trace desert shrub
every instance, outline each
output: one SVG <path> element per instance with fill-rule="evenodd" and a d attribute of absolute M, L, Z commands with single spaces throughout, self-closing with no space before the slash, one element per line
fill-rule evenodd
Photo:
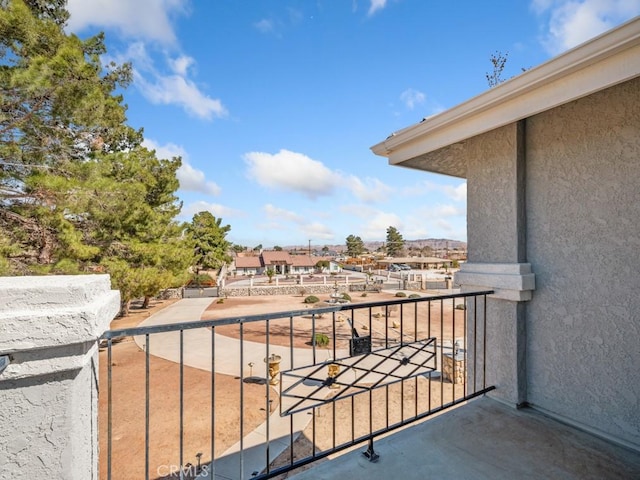
<path fill-rule="evenodd" d="M 310 295 L 305 298 L 304 301 L 305 304 L 313 304 L 319 302 L 319 298 L 313 295 Z"/>
<path fill-rule="evenodd" d="M 455 307 L 456 309 L 461 310 L 466 310 L 466 305 L 462 303 L 461 304 L 457 304 Z"/>
<path fill-rule="evenodd" d="M 394 295 L 397 297 L 405 297 L 407 296 L 405 292 L 399 291 Z"/>
<path fill-rule="evenodd" d="M 317 333 L 316 332 L 314 341 L 315 345 L 322 347 L 327 346 L 329 343 L 329 337 L 325 334 L 321 333 Z"/>
<path fill-rule="evenodd" d="M 418 293 L 413 293 L 408 296 L 409 299 L 421 298 L 421 295 L 417 294 Z"/>
<path fill-rule="evenodd" d="M 206 274 L 193 274 L 189 280 L 188 283 L 189 286 L 202 286 L 211 287 L 216 286 L 216 282 L 210 275 Z"/>
<path fill-rule="evenodd" d="M 315 265 L 316 268 L 321 269 L 325 268 L 329 268 L 330 264 L 329 261 L 325 260 L 319 260 Z"/>
<path fill-rule="evenodd" d="M 342 299 L 349 301 L 351 301 L 351 297 L 350 295 L 346 293 L 342 293 L 341 296 Z"/>
<path fill-rule="evenodd" d="M 221 304 L 224 303 L 224 298 L 219 298 L 216 302 L 217 304 Z"/>
<path fill-rule="evenodd" d="M 368 293 L 367 295 L 367 292 L 363 292 L 361 295 L 361 297 L 367 297 Z"/>

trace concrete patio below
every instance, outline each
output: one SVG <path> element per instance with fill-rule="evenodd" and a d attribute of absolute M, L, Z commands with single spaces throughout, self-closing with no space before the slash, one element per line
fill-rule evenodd
<path fill-rule="evenodd" d="M 346 479 L 365 478 L 369 480 L 397 478 L 403 480 L 433 478 L 510 480 L 515 479 L 623 479 L 640 478 L 640 453 L 608 442 L 602 439 L 554 420 L 530 408 L 516 410 L 488 398 L 480 398 L 425 422 L 375 441 L 374 449 L 380 456 L 378 463 L 370 463 L 361 453 L 367 446 L 319 464 L 294 476 L 295 480 Z"/>

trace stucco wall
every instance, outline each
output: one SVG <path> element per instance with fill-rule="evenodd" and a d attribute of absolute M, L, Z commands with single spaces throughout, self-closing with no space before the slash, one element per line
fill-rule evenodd
<path fill-rule="evenodd" d="M 0 375 L 0 479 L 54 479 L 89 480 L 98 478 L 97 405 L 98 338 L 106 329 L 120 308 L 119 293 L 111 290 L 109 277 L 105 275 L 86 275 L 80 276 L 23 277 L 0 277 L 0 321 L 2 333 L 0 337 L 0 355 L 10 355 L 11 363 Z"/>
<path fill-rule="evenodd" d="M 520 233 L 517 227 L 520 221 L 517 202 L 518 194 L 517 184 L 518 174 L 518 125 L 511 124 L 465 141 L 460 153 L 466 160 L 468 177 L 467 196 L 468 262 L 475 264 L 516 264 L 519 260 Z M 526 391 L 522 381 L 524 365 L 522 348 L 525 329 L 523 312 L 516 302 L 489 298 L 487 304 L 487 331 L 489 346 L 487 353 L 487 383 L 497 388 L 491 395 L 512 405 L 518 405 L 526 401 Z"/>
<path fill-rule="evenodd" d="M 640 447 L 640 293 L 640 78 L 531 118 L 527 122 L 527 188 L 528 258 L 536 275 L 536 290 L 527 308 L 528 400 L 532 404 Z"/>
<path fill-rule="evenodd" d="M 517 262 L 516 197 L 516 125 L 512 124 L 468 140 L 464 144 L 464 155 L 467 160 L 467 196 L 468 262 L 497 263 Z"/>

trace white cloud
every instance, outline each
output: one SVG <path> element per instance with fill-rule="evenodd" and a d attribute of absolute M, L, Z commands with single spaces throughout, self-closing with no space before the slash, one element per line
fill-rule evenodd
<path fill-rule="evenodd" d="M 384 9 L 386 5 L 387 1 L 388 0 L 370 0 L 370 6 L 368 11 L 368 15 L 370 16 L 372 15 L 378 11 Z"/>
<path fill-rule="evenodd" d="M 407 213 L 403 215 L 403 222 L 397 223 L 403 227 L 397 227 L 405 239 L 444 238 L 451 238 L 462 239 L 466 238 L 465 209 L 450 205 L 437 205 L 433 207 L 423 207 Z M 371 238 L 379 238 L 383 237 L 386 230 L 386 226 L 383 230 L 379 230 L 376 236 Z"/>
<path fill-rule="evenodd" d="M 219 118 L 227 116 L 227 111 L 219 99 L 214 99 L 203 93 L 193 80 L 188 77 L 188 71 L 196 63 L 191 57 L 182 55 L 172 58 L 165 53 L 165 60 L 171 73 L 162 73 L 158 68 L 142 42 L 135 42 L 129 46 L 126 53 L 118 57 L 117 62 L 131 61 L 133 65 L 135 85 L 146 99 L 155 104 L 176 105 L 182 108 L 189 114 L 203 119 Z"/>
<path fill-rule="evenodd" d="M 197 201 L 184 206 L 183 207 L 180 216 L 183 219 L 191 220 L 195 214 L 204 211 L 208 211 L 218 218 L 229 217 L 236 217 L 234 218 L 245 216 L 243 212 L 218 204 L 211 203 L 203 201 Z"/>
<path fill-rule="evenodd" d="M 261 33 L 279 36 L 284 32 L 290 28 L 299 26 L 305 21 L 305 15 L 303 11 L 298 9 L 288 7 L 283 14 L 272 16 L 269 18 L 263 18 L 253 23 L 254 28 Z"/>
<path fill-rule="evenodd" d="M 176 105 L 182 108 L 190 115 L 207 120 L 217 117 L 226 117 L 227 110 L 219 99 L 210 98 L 190 77 L 190 71 L 195 65 L 195 60 L 191 56 L 179 54 L 173 58 L 165 49 L 158 53 L 166 64 L 163 70 L 149 53 L 147 45 L 142 40 L 165 43 L 175 38 L 167 14 L 174 10 L 186 10 L 186 0 L 141 0 L 135 3 L 128 0 L 106 1 L 105 18 L 101 17 L 102 0 L 72 0 L 74 5 L 70 5 L 72 29 L 81 29 L 90 25 L 101 26 L 116 26 L 127 35 L 138 40 L 131 42 L 124 54 L 117 55 L 113 58 L 107 56 L 106 60 L 113 60 L 117 63 L 131 62 L 133 66 L 134 84 L 143 96 L 153 104 L 168 105 Z M 165 36 L 160 37 L 152 35 L 145 30 L 145 22 L 139 20 L 130 10 L 141 12 L 149 11 L 151 16 L 161 16 L 160 11 L 165 13 L 158 21 Z M 131 29 L 126 29 L 128 22 L 132 22 Z"/>
<path fill-rule="evenodd" d="M 370 216 L 363 228 L 359 229 L 361 238 L 366 239 L 378 239 L 382 238 L 386 235 L 386 231 L 389 226 L 394 226 L 402 233 L 404 225 L 399 216 L 393 213 L 378 211 Z"/>
<path fill-rule="evenodd" d="M 466 201 L 467 195 L 467 183 L 465 182 L 455 187 L 447 185 L 443 186 L 442 188 L 445 194 L 450 198 L 456 201 Z"/>
<path fill-rule="evenodd" d="M 466 210 L 457 206 L 444 204 L 440 204 L 438 205 L 421 207 L 416 214 L 420 218 L 426 220 L 440 219 L 467 215 L 466 214 Z"/>
<path fill-rule="evenodd" d="M 300 193 L 312 199 L 331 194 L 341 180 L 340 176 L 329 169 L 322 163 L 311 159 L 306 155 L 282 149 L 276 155 L 262 152 L 251 152 L 244 155 L 244 159 L 248 166 L 248 176 L 259 184 L 266 187 L 276 189 L 283 189 Z"/>
<path fill-rule="evenodd" d="M 272 20 L 268 19 L 263 19 L 253 24 L 255 28 L 262 33 L 270 33 L 274 31 L 275 27 L 274 23 Z"/>
<path fill-rule="evenodd" d="M 141 92 L 151 103 L 169 105 L 174 104 L 180 106 L 188 113 L 194 116 L 204 119 L 210 119 L 213 117 L 222 117 L 226 116 L 227 112 L 219 99 L 213 99 L 202 93 L 193 81 L 179 75 L 170 75 L 164 76 L 157 73 L 151 82 L 138 74 L 136 80 Z"/>
<path fill-rule="evenodd" d="M 426 181 L 422 181 L 415 185 L 406 187 L 402 189 L 402 194 L 408 196 L 421 196 L 430 194 L 435 192 L 443 194 L 454 201 L 461 202 L 466 201 L 467 195 L 467 183 L 464 182 L 456 186 L 448 185 L 441 185 L 431 181 L 427 180 Z"/>
<path fill-rule="evenodd" d="M 334 238 L 334 234 L 330 227 L 324 224 L 317 222 L 313 222 L 302 227 L 302 231 L 303 231 L 306 237 L 312 238 L 316 241 L 323 240 L 329 240 Z"/>
<path fill-rule="evenodd" d="M 393 190 L 376 178 L 366 178 L 362 180 L 355 176 L 341 173 L 330 169 L 321 162 L 314 160 L 303 154 L 283 149 L 275 154 L 271 154 L 263 152 L 251 152 L 244 155 L 244 159 L 248 167 L 248 177 L 267 188 L 297 192 L 311 199 L 332 195 L 337 189 L 342 188 L 351 193 L 361 201 L 367 202 L 384 201 Z"/>
<path fill-rule="evenodd" d="M 274 220 L 283 220 L 301 224 L 305 221 L 304 217 L 294 212 L 276 207 L 271 204 L 267 204 L 263 206 L 263 210 L 267 218 Z"/>
<path fill-rule="evenodd" d="M 592 38 L 639 14 L 640 10 L 640 0 L 532 0 L 532 9 L 540 15 L 546 15 L 548 23 L 543 40 L 543 46 L 552 54 L 560 53 Z"/>
<path fill-rule="evenodd" d="M 271 204 L 265 204 L 263 208 L 267 222 L 260 224 L 260 228 L 266 230 L 277 230 L 281 231 L 286 230 L 295 231 L 297 235 L 301 233 L 306 237 L 311 238 L 315 240 L 332 239 L 334 235 L 333 231 L 326 225 L 317 221 L 313 221 L 309 222 L 306 217 L 291 211 L 276 207 Z M 293 229 L 289 226 L 293 223 Z"/>
<path fill-rule="evenodd" d="M 182 190 L 202 193 L 215 196 L 219 195 L 221 191 L 220 187 L 214 182 L 206 180 L 205 174 L 200 170 L 196 169 L 183 159 L 182 165 L 177 172 L 177 177 L 180 183 L 180 187 Z"/>
<path fill-rule="evenodd" d="M 193 167 L 189 162 L 186 151 L 181 147 L 172 143 L 161 145 L 150 139 L 145 139 L 142 145 L 151 150 L 155 150 L 157 158 L 164 159 L 170 159 L 174 157 L 182 157 L 182 164 L 177 173 L 177 177 L 179 181 L 181 190 L 197 192 L 216 196 L 220 194 L 221 189 L 215 182 L 207 181 L 204 172 Z"/>
<path fill-rule="evenodd" d="M 168 62 L 172 69 L 177 75 L 184 76 L 188 75 L 188 70 L 190 66 L 194 65 L 195 62 L 193 58 L 185 55 L 182 55 L 174 59 L 168 59 Z"/>
<path fill-rule="evenodd" d="M 113 28 L 119 31 L 125 36 L 155 41 L 165 44 L 173 44 L 177 39 L 169 17 L 179 14 L 186 14 L 188 10 L 189 0 L 68 0 L 67 7 L 71 15 L 68 24 L 68 30 L 76 32 L 88 27 Z"/>
<path fill-rule="evenodd" d="M 421 104 L 425 102 L 426 98 L 425 94 L 417 90 L 409 88 L 401 93 L 400 99 L 405 105 L 405 106 L 411 110 L 413 110 L 416 105 Z"/>
<path fill-rule="evenodd" d="M 377 202 L 387 200 L 393 189 L 377 179 L 373 178 L 366 178 L 364 182 L 355 176 L 351 176 L 344 179 L 344 183 L 354 195 L 356 197 L 361 201 L 366 202 Z"/>
<path fill-rule="evenodd" d="M 436 205 L 426 205 L 419 208 L 406 214 L 405 230 L 400 230 L 405 239 L 412 239 L 447 236 L 454 238 L 463 238 L 467 236 L 464 230 L 466 211 L 464 207 L 447 204 L 438 204 Z M 455 225 L 461 226 L 462 234 L 453 226 Z"/>

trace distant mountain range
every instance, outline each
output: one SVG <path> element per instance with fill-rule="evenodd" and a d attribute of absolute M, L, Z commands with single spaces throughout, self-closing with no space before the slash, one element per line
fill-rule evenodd
<path fill-rule="evenodd" d="M 411 247 L 418 248 L 430 247 L 435 250 L 444 250 L 448 248 L 450 250 L 461 250 L 466 251 L 467 247 L 467 243 L 462 241 L 438 238 L 440 239 L 429 238 L 427 239 L 405 240 L 405 248 L 407 249 Z M 326 246 L 330 251 L 341 252 L 346 250 L 346 244 L 335 245 L 327 244 L 317 245 L 319 244 L 311 244 L 311 251 L 317 251 Z M 370 251 L 374 251 L 384 245 L 385 241 L 364 241 L 365 248 Z M 297 245 L 295 246 L 283 246 L 283 249 L 290 251 L 297 250 L 307 251 L 309 247 L 308 245 Z"/>
<path fill-rule="evenodd" d="M 407 249 L 411 247 L 418 248 L 430 247 L 436 250 L 448 249 L 453 250 L 455 249 L 466 250 L 467 246 L 466 242 L 448 239 L 435 239 L 432 238 L 428 239 L 405 240 L 405 248 Z M 364 242 L 367 249 L 373 251 L 382 246 L 386 242 L 380 241 L 372 241 L 370 242 Z"/>

